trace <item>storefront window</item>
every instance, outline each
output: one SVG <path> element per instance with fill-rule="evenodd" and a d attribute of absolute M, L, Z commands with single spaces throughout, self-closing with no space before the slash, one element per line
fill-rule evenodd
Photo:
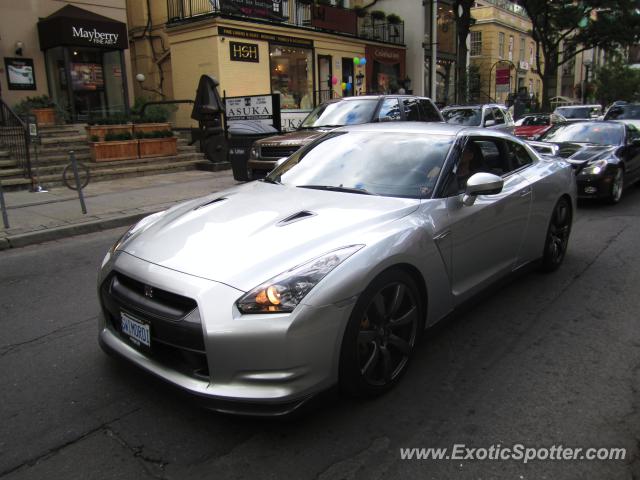
<path fill-rule="evenodd" d="M 374 76 L 373 81 L 373 86 L 374 92 L 383 93 L 396 93 L 400 87 L 400 65 L 396 63 L 394 64 L 387 64 L 375 61 L 373 71 Z"/>
<path fill-rule="evenodd" d="M 313 107 L 313 83 L 312 50 L 303 48 L 278 45 L 270 45 L 270 62 L 271 88 L 272 92 L 280 94 L 281 109 L 309 109 Z"/>
<path fill-rule="evenodd" d="M 50 89 L 50 94 L 55 103 L 64 111 L 67 119 L 71 119 L 71 108 L 69 98 L 68 85 L 64 59 L 65 47 L 57 47 L 47 50 L 45 56 L 46 60 L 47 76 Z"/>

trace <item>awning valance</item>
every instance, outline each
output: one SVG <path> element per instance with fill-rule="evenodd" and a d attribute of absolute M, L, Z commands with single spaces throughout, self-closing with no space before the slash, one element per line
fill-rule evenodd
<path fill-rule="evenodd" d="M 67 5 L 54 13 L 38 22 L 38 30 L 41 50 L 62 46 L 94 47 L 112 50 L 116 49 L 123 50 L 128 48 L 127 27 L 125 23 L 70 5 Z"/>

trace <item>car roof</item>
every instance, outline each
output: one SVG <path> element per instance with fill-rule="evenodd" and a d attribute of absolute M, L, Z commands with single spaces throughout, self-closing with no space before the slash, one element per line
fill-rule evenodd
<path fill-rule="evenodd" d="M 453 105 L 447 106 L 442 110 L 453 109 L 466 109 L 488 107 L 496 107 L 504 109 L 506 109 L 506 107 L 502 105 L 493 103 L 485 103 L 487 104 L 483 104 L 461 105 Z"/>
<path fill-rule="evenodd" d="M 358 132 L 387 133 L 400 133 L 451 136 L 454 137 L 458 135 L 462 132 L 466 134 L 487 137 L 507 138 L 514 141 L 516 139 L 504 131 L 483 128 L 449 124 L 444 122 L 410 122 L 388 122 L 364 124 L 341 127 L 333 131 Z"/>
<path fill-rule="evenodd" d="M 417 98 L 431 100 L 429 97 L 415 95 L 399 94 L 381 94 L 377 95 L 363 95 L 347 97 L 343 97 L 331 99 L 322 103 L 333 103 L 345 101 L 370 100 L 377 100 L 387 98 Z"/>

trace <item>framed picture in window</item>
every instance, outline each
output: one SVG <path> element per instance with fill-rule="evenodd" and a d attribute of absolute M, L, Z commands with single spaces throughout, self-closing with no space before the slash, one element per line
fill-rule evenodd
<path fill-rule="evenodd" d="M 5 57 L 4 59 L 7 78 L 8 90 L 36 90 L 36 84 L 33 59 L 25 58 L 13 58 Z"/>

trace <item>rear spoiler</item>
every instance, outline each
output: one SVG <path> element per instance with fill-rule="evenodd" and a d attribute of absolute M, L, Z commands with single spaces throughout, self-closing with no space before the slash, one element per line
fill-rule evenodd
<path fill-rule="evenodd" d="M 543 142 L 533 141 L 526 141 L 526 143 L 539 153 L 543 155 L 553 156 L 557 156 L 559 151 L 559 146 L 555 144 Z"/>

